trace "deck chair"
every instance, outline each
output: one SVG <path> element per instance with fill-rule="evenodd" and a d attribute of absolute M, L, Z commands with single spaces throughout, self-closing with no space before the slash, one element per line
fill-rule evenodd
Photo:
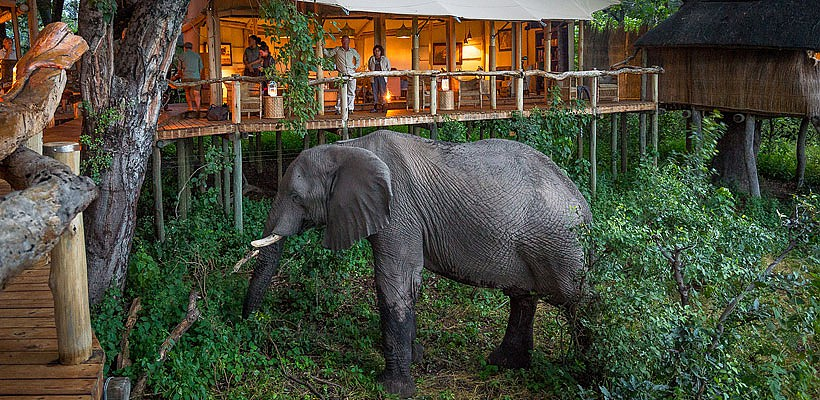
<path fill-rule="evenodd" d="M 261 84 L 248 82 L 240 82 L 240 109 L 242 114 L 247 113 L 249 117 L 252 113 L 256 113 L 261 119 L 262 115 L 262 93 L 260 85 Z M 229 107 L 232 113 L 234 113 L 233 89 L 233 85 L 227 85 L 227 95 Z"/>
<path fill-rule="evenodd" d="M 489 81 L 481 79 L 470 79 L 472 80 L 460 81 L 458 100 L 458 108 L 460 109 L 462 104 L 469 105 L 477 105 L 481 108 L 483 108 L 483 97 L 487 97 L 489 101 Z"/>

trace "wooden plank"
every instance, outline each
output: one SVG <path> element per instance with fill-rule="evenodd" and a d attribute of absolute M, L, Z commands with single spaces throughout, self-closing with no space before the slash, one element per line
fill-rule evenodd
<path fill-rule="evenodd" d="M 0 351 L 4 352 L 23 351 L 57 351 L 57 342 L 53 339 L 0 339 Z"/>
<path fill-rule="evenodd" d="M 60 395 L 72 394 L 83 395 L 95 392 L 99 383 L 98 379 L 94 378 L 87 378 L 85 379 L 67 379 L 33 380 L 6 380 L 0 381 L 0 395 L 49 395 L 53 394 Z"/>
<path fill-rule="evenodd" d="M 53 320 L 54 316 L 54 312 L 53 308 L 43 308 L 21 309 L 4 309 L 0 308 L 0 320 L 7 318 L 48 318 Z"/>
<path fill-rule="evenodd" d="M 42 291 L 46 291 L 50 292 L 50 288 L 47 283 L 16 283 L 14 284 L 7 284 L 2 292 L 25 292 Z"/>
<path fill-rule="evenodd" d="M 54 318 L 47 318 L 33 317 L 31 318 L 4 318 L 0 319 L 0 328 L 28 327 L 56 327 L 55 323 Z"/>
<path fill-rule="evenodd" d="M 52 327 L 9 327 L 5 328 L 0 328 L 0 340 L 7 339 L 56 339 L 57 335 L 56 328 Z M 0 377 L 4 376 L 1 373 Z"/>
<path fill-rule="evenodd" d="M 39 396 L 35 395 L 31 396 L 24 396 L 14 395 L 8 396 L 0 395 L 0 400 L 12 399 L 19 400 L 89 400 L 93 397 L 89 395 L 59 395 Z"/>
<path fill-rule="evenodd" d="M 96 378 L 100 372 L 101 366 L 96 364 L 82 364 L 72 365 L 50 364 L 48 365 L 0 365 L 0 385 L 5 384 L 7 380 L 17 379 L 26 380 L 34 379 L 38 380 L 53 379 L 59 379 Z"/>
<path fill-rule="evenodd" d="M 54 308 L 54 303 L 52 299 L 28 299 L 22 298 L 6 301 L 0 303 L 0 308 L 12 309 L 17 308 Z"/>
<path fill-rule="evenodd" d="M 52 298 L 52 295 L 50 291 L 27 291 L 29 292 L 12 291 L 10 292 L 4 291 L 0 293 L 0 302 L 10 301 L 14 301 L 28 299 L 32 299 L 47 300 Z"/>
<path fill-rule="evenodd" d="M 52 351 L 44 351 L 40 352 L 34 351 L 0 351 L 0 365 L 11 365 L 22 364 L 31 365 L 40 364 L 59 363 L 59 356 L 56 350 Z"/>

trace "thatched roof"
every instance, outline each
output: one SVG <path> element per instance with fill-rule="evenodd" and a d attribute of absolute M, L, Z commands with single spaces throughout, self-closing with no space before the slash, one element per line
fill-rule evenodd
<path fill-rule="evenodd" d="M 751 1 L 729 0 L 689 0 L 684 3 L 680 10 L 644 35 L 634 44 L 639 47 L 705 47 L 816 50 L 820 49 L 820 0 L 759 0 Z"/>

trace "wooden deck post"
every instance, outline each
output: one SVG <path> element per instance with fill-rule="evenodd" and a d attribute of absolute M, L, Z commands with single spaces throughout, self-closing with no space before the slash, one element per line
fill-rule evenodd
<path fill-rule="evenodd" d="M 692 111 L 692 120 L 693 128 L 696 133 L 696 142 L 694 146 L 695 151 L 699 152 L 702 148 L 703 139 L 702 124 L 702 115 L 701 111 L 693 108 Z"/>
<path fill-rule="evenodd" d="M 420 70 L 419 37 L 419 30 L 418 17 L 414 16 L 412 19 L 412 41 L 411 58 L 412 56 L 411 66 L 412 70 Z M 417 113 L 420 111 L 421 105 L 422 103 L 420 95 L 420 80 L 418 76 L 413 76 L 412 79 L 413 107 L 413 111 Z"/>
<path fill-rule="evenodd" d="M 516 80 L 516 87 L 517 85 L 516 98 L 517 110 L 522 113 L 524 109 L 524 89 L 523 91 L 524 82 L 523 71 L 518 71 L 523 73 Z"/>
<path fill-rule="evenodd" d="M 639 115 L 640 120 L 639 125 L 639 140 L 640 145 L 639 149 L 641 157 L 645 156 L 646 152 L 647 138 L 647 117 L 645 112 L 640 112 Z M 648 96 L 647 79 L 647 74 L 641 74 L 641 93 L 640 95 L 641 101 L 646 101 Z M 641 51 L 642 57 L 642 66 L 645 67 L 648 65 L 646 49 Z"/>
<path fill-rule="evenodd" d="M 621 145 L 621 149 L 620 162 L 621 172 L 626 173 L 628 166 L 628 146 L 629 142 L 628 119 L 628 113 L 625 112 L 620 114 L 619 123 L 620 121 Z"/>
<path fill-rule="evenodd" d="M 567 30 L 568 34 L 567 45 L 568 71 L 576 71 L 575 62 L 575 25 L 573 20 L 567 22 Z"/>
<path fill-rule="evenodd" d="M 749 192 L 751 196 L 759 198 L 761 196 L 759 184 L 754 146 L 754 141 L 756 126 L 756 118 L 754 114 L 747 114 L 745 121 L 744 155 L 748 178 L 749 186 Z"/>
<path fill-rule="evenodd" d="M 217 195 L 217 202 L 219 205 L 224 207 L 222 192 L 221 192 L 223 187 L 222 182 L 222 175 L 220 171 L 216 171 L 213 175 L 214 182 L 214 186 L 218 192 Z M 221 150 L 221 140 L 222 140 L 220 136 L 211 136 L 211 145 L 217 150 Z"/>
<path fill-rule="evenodd" d="M 658 155 L 659 125 L 659 108 L 658 83 L 659 75 L 656 73 L 652 75 L 652 100 L 654 104 L 654 110 L 652 113 L 651 125 L 652 143 L 652 148 L 654 155 L 654 159 L 653 164 L 657 167 Z"/>
<path fill-rule="evenodd" d="M 59 243 L 51 250 L 51 265 L 49 284 L 53 296 L 59 358 L 62 364 L 75 365 L 87 360 L 92 355 L 92 335 L 90 317 L 83 220 L 81 212 L 72 221 L 61 237 Z M 80 158 L 79 143 L 56 142 L 46 145 L 47 154 L 70 167 L 75 174 L 79 174 Z"/>
<path fill-rule="evenodd" d="M 317 85 L 316 91 L 317 99 L 317 103 L 319 104 L 318 115 L 325 115 L 325 84 Z M 324 58 L 324 46 L 323 41 L 319 41 L 316 46 L 316 57 L 320 58 Z M 323 68 L 320 63 L 316 68 L 316 79 L 320 79 L 324 78 L 324 73 Z M 318 9 L 318 3 L 315 3 L 315 4 Z"/>
<path fill-rule="evenodd" d="M 512 38 L 511 59 L 511 70 L 520 71 L 522 63 L 521 56 L 520 40 L 521 32 L 521 26 L 519 22 L 511 22 L 511 34 Z M 510 97 L 518 98 L 517 93 L 523 89 L 518 86 L 519 82 L 515 77 L 510 80 L 511 88 Z"/>
<path fill-rule="evenodd" d="M 17 54 L 18 59 L 23 56 L 21 49 L 21 37 L 19 23 L 18 18 L 14 17 L 11 20 L 13 29 L 14 37 L 14 44 Z"/>
<path fill-rule="evenodd" d="M 241 123 L 241 90 L 240 92 L 241 84 L 239 81 L 234 81 L 230 83 L 233 85 L 233 108 L 232 121 L 235 125 Z"/>
<path fill-rule="evenodd" d="M 349 115 L 347 93 L 347 88 L 348 82 L 346 78 L 340 87 L 338 92 L 342 126 L 342 139 L 345 140 L 349 139 L 348 121 Z"/>
<path fill-rule="evenodd" d="M 318 145 L 322 145 L 326 144 L 326 134 L 324 130 L 321 129 L 317 131 L 317 143 Z"/>
<path fill-rule="evenodd" d="M 34 43 L 39 35 L 38 21 L 38 17 L 37 0 L 27 0 L 28 5 L 29 9 L 27 13 L 28 20 L 29 34 L 29 43 Z M 22 57 L 22 51 L 19 47 L 16 48 L 18 59 Z M 16 17 L 16 10 L 10 10 L 12 14 Z"/>
<path fill-rule="evenodd" d="M 187 218 L 190 205 L 191 197 L 190 185 L 187 184 L 191 172 L 190 163 L 191 152 L 190 139 L 186 138 L 182 138 L 176 140 L 178 167 L 178 187 L 178 201 L 179 217 L 183 219 Z"/>
<path fill-rule="evenodd" d="M 155 144 L 153 145 L 152 160 L 152 172 L 154 196 L 155 219 L 154 223 L 156 239 L 160 242 L 164 242 L 165 238 L 164 216 L 163 203 L 162 174 L 161 148 Z"/>
<path fill-rule="evenodd" d="M 276 140 L 277 162 L 277 185 L 281 181 L 284 174 L 283 167 L 283 150 L 282 131 L 276 131 L 276 135 L 275 142 Z"/>
<path fill-rule="evenodd" d="M 306 131 L 304 136 L 303 139 L 303 149 L 306 150 L 310 148 L 310 136 L 311 132 L 310 131 Z"/>
<path fill-rule="evenodd" d="M 494 21 L 490 21 L 489 24 L 490 28 L 489 49 L 489 63 L 488 67 L 489 71 L 496 71 L 497 65 L 497 49 L 496 44 L 497 38 L 497 34 Z M 497 85 L 495 76 L 490 76 L 490 103 L 491 109 L 495 110 L 497 107 Z"/>
<path fill-rule="evenodd" d="M 552 25 L 551 21 L 545 25 L 543 34 L 544 38 L 544 50 L 545 55 L 544 66 L 544 71 L 551 71 L 551 43 Z M 546 77 L 543 78 L 544 98 L 546 104 L 550 104 L 550 98 L 549 81 Z"/>
<path fill-rule="evenodd" d="M 613 112 L 610 116 L 610 124 L 611 140 L 610 144 L 611 156 L 611 172 L 613 184 L 617 178 L 618 172 L 618 118 L 619 114 Z"/>
<path fill-rule="evenodd" d="M 579 20 L 578 23 L 578 70 L 582 71 L 585 70 L 584 50 L 585 32 L 584 33 L 585 24 L 583 20 Z"/>
<path fill-rule="evenodd" d="M 242 202 L 243 198 L 242 185 L 242 147 L 241 134 L 238 132 L 232 135 L 234 155 L 233 176 L 234 208 L 234 220 L 236 230 L 241 233 L 243 230 L 243 209 Z"/>
<path fill-rule="evenodd" d="M 591 106 L 592 116 L 590 136 L 590 165 L 591 169 L 590 174 L 590 188 L 592 196 L 595 197 L 597 190 L 597 123 L 598 111 L 597 107 L 598 97 L 598 77 L 592 77 L 591 94 Z"/>
<path fill-rule="evenodd" d="M 216 16 L 213 4 L 209 4 L 206 9 L 207 44 L 208 56 L 208 64 L 211 78 L 222 78 L 220 56 L 221 35 L 219 17 Z M 210 84 L 211 104 L 222 105 L 222 83 Z"/>
<path fill-rule="evenodd" d="M 430 111 L 431 115 L 437 115 L 437 75 L 431 76 L 430 93 Z"/>
<path fill-rule="evenodd" d="M 230 148 L 228 139 L 224 138 L 221 139 L 222 145 L 223 162 L 225 166 L 223 169 L 223 185 L 222 189 L 224 213 L 227 218 L 230 214 L 232 209 L 231 202 L 231 169 L 228 167 L 230 159 Z"/>

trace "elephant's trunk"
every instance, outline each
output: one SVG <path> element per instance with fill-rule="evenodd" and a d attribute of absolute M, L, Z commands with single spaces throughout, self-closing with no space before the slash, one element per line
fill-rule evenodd
<path fill-rule="evenodd" d="M 280 262 L 283 246 L 283 240 L 280 240 L 270 245 L 261 248 L 256 267 L 250 282 L 243 308 L 243 318 L 247 318 L 252 312 L 258 309 L 261 303 L 273 277 L 277 272 Z"/>

